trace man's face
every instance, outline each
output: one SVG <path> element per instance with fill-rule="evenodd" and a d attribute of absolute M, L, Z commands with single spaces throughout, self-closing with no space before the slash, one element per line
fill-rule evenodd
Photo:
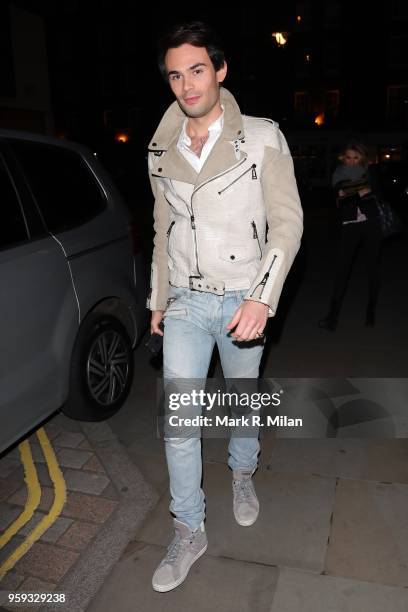
<path fill-rule="evenodd" d="M 169 49 L 164 59 L 170 86 L 181 108 L 188 117 L 195 118 L 201 118 L 210 114 L 219 104 L 219 84 L 224 80 L 227 71 L 226 62 L 219 71 L 215 70 L 205 47 L 196 47 L 189 44 L 184 44 L 179 47 Z"/>

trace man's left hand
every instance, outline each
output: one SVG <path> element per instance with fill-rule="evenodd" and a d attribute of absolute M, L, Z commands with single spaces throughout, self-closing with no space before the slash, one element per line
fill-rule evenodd
<path fill-rule="evenodd" d="M 267 304 L 250 300 L 244 300 L 240 307 L 238 308 L 226 329 L 229 330 L 236 328 L 234 332 L 230 334 L 238 341 L 250 341 L 262 337 L 263 333 L 268 317 L 269 308 Z"/>

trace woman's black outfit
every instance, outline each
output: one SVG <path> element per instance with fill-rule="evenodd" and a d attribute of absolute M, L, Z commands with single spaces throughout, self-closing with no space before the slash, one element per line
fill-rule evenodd
<path fill-rule="evenodd" d="M 379 258 L 382 239 L 382 232 L 378 217 L 378 212 L 376 204 L 375 185 L 369 175 L 365 186 L 369 185 L 373 192 L 361 197 L 358 193 L 357 188 L 364 188 L 363 184 L 356 186 L 355 192 L 339 198 L 338 192 L 346 187 L 344 183 L 335 184 L 335 193 L 337 197 L 338 208 L 341 224 L 339 249 L 335 269 L 335 279 L 334 288 L 328 315 L 323 319 L 319 321 L 319 326 L 334 331 L 337 326 L 338 317 L 347 286 L 354 257 L 358 248 L 361 247 L 366 262 L 368 278 L 369 297 L 366 314 L 366 324 L 371 326 L 375 325 L 375 314 L 379 290 Z M 354 191 L 350 188 L 349 193 Z"/>

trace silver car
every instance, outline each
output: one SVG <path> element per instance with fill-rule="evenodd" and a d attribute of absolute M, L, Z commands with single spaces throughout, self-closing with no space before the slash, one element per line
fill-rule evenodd
<path fill-rule="evenodd" d="M 132 382 L 133 370 L 133 349 L 144 332 L 147 320 L 145 278 L 141 259 L 125 207 L 113 183 L 93 153 L 80 145 L 27 133 L 0 130 L 0 181 L 1 203 L 0 246 L 1 313 L 0 318 L 0 453 L 59 408 L 70 417 L 86 420 L 102 420 L 114 414 L 126 399 Z"/>

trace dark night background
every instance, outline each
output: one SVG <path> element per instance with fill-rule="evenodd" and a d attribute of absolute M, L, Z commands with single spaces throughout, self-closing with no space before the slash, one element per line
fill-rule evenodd
<path fill-rule="evenodd" d="M 237 97 L 244 113 L 274 118 L 287 133 L 298 129 L 370 132 L 408 130 L 408 4 L 403 0 L 380 0 L 376 2 L 307 1 L 257 4 L 241 1 L 233 4 L 209 2 L 198 8 L 190 2 L 137 3 L 129 0 L 15 0 L 1 3 L 1 42 L 0 127 L 12 126 L 48 131 L 96 146 L 110 143 L 117 131 L 126 131 L 134 145 L 145 144 L 171 97 L 166 84 L 162 82 L 156 66 L 155 49 L 157 36 L 170 23 L 193 18 L 207 20 L 217 29 L 225 43 L 229 69 L 226 85 Z M 50 99 L 48 108 L 30 108 L 30 101 L 41 95 L 40 89 L 48 87 L 49 81 Z M 45 65 L 39 66 L 39 53 L 35 59 L 30 51 L 35 45 L 45 47 Z M 287 43 L 280 48 L 272 36 L 272 32 L 287 32 Z M 24 61 L 31 61 L 30 74 L 21 75 Z M 316 126 L 315 119 L 324 112 L 324 125 Z M 39 17 L 30 23 L 25 13 Z M 29 37 L 21 33 L 26 27 L 30 29 Z M 25 93 L 23 105 L 21 87 Z"/>
<path fill-rule="evenodd" d="M 315 116 L 325 111 L 325 127 L 365 130 L 408 129 L 407 79 L 408 59 L 408 7 L 405 1 L 347 2 L 317 0 L 253 5 L 248 2 L 238 2 L 233 5 L 209 2 L 204 9 L 193 7 L 191 2 L 143 3 L 143 11 L 134 1 L 118 0 L 83 1 L 15 0 L 2 3 L 2 96 L 14 96 L 18 68 L 10 61 L 13 32 L 18 24 L 15 15 L 10 15 L 10 6 L 28 11 L 41 17 L 47 53 L 52 106 L 56 131 L 91 141 L 100 138 L 104 126 L 137 130 L 135 136 L 153 128 L 171 97 L 156 68 L 155 51 L 156 38 L 169 23 L 192 18 L 207 19 L 219 32 L 224 40 L 229 65 L 228 86 L 238 95 L 243 111 L 250 114 L 271 116 L 287 127 L 313 127 Z M 271 34 L 276 31 L 289 33 L 287 44 L 280 48 Z M 102 114 L 113 113 L 110 124 Z M 125 116 L 133 110 L 132 120 Z"/>
<path fill-rule="evenodd" d="M 146 170 L 146 146 L 165 109 L 172 100 L 168 86 L 162 81 L 156 63 L 156 39 L 169 24 L 190 19 L 204 19 L 215 27 L 224 41 L 229 70 L 225 84 L 236 97 L 243 113 L 269 117 L 278 122 L 290 144 L 304 208 L 326 205 L 330 196 L 330 175 L 336 163 L 339 149 L 350 136 L 359 136 L 369 146 L 371 162 L 406 161 L 408 137 L 408 3 L 403 0 L 380 0 L 376 3 L 366 2 L 306 0 L 255 4 L 247 1 L 231 3 L 207 2 L 198 6 L 190 2 L 137 3 L 129 0 L 9 0 L 0 3 L 0 127 L 27 129 L 81 142 L 93 148 L 111 172 L 130 206 L 141 219 L 143 235 L 151 233 L 151 199 Z M 284 34 L 287 43 L 280 46 L 272 35 L 278 31 Z"/>

